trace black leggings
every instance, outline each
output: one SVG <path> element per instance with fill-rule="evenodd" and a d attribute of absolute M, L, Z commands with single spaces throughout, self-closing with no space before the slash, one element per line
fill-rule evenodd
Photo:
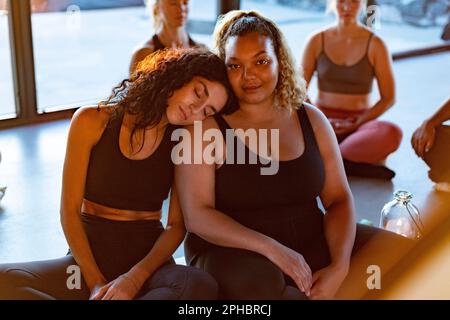
<path fill-rule="evenodd" d="M 72 256 L 70 255 L 59 259 L 37 262 L 9 264 L 0 265 L 0 300 L 87 300 L 91 294 L 83 279 L 81 279 L 81 288 L 70 290 L 67 284 L 70 274 L 67 273 L 68 268 L 76 263 Z M 208 300 L 217 298 L 217 285 L 214 279 L 206 273 L 196 268 L 170 264 L 166 264 L 159 269 L 146 281 L 137 297 L 140 300 Z"/>
<path fill-rule="evenodd" d="M 192 264 L 206 271 L 215 277 L 219 285 L 219 298 L 235 300 L 303 300 L 307 298 L 296 286 L 293 280 L 284 274 L 280 269 L 264 256 L 245 250 L 216 246 L 211 244 L 192 260 Z M 414 245 L 412 241 L 392 233 L 376 228 L 358 224 L 355 242 L 353 249 L 352 257 L 356 257 L 358 252 L 363 252 L 362 248 L 366 245 L 370 248 L 370 252 L 357 258 L 358 262 L 351 266 L 348 279 L 358 284 L 352 284 L 353 288 L 343 293 L 341 298 L 353 298 L 361 296 L 361 288 L 367 289 L 366 281 L 368 277 L 367 270 L 368 265 L 378 265 L 383 271 L 387 271 L 397 259 Z M 328 248 L 323 241 L 318 241 L 319 245 L 311 246 L 309 250 L 302 253 L 313 272 L 328 265 L 330 261 Z M 343 287 L 348 287 L 344 282 Z"/>
<path fill-rule="evenodd" d="M 89 244 L 99 269 L 108 282 L 112 281 L 128 271 L 148 254 L 164 229 L 160 221 L 114 221 L 88 215 L 82 214 L 82 223 L 89 241 Z M 65 257 L 47 261 L 0 265 L 0 299 L 89 299 L 90 293 L 84 281 L 82 281 L 81 290 L 70 290 L 67 285 L 68 278 L 72 275 L 67 273 L 69 266 L 78 266 L 71 254 Z M 217 284 L 213 278 L 205 272 L 195 268 L 175 265 L 172 258 L 153 274 L 144 284 L 137 298 L 142 299 L 161 299 L 165 300 L 178 299 L 186 300 L 197 299 L 217 299 Z"/>

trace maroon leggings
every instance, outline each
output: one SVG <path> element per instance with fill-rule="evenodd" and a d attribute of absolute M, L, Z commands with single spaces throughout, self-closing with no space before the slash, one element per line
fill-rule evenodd
<path fill-rule="evenodd" d="M 338 136 L 341 153 L 344 159 L 355 162 L 375 164 L 381 162 L 398 149 L 401 143 L 402 137 L 402 130 L 396 125 L 387 121 L 377 120 L 373 120 L 365 123 L 352 133 L 345 136 Z M 350 111 L 324 107 L 319 108 L 329 119 L 348 119 L 355 118 L 361 115 L 365 111 Z"/>

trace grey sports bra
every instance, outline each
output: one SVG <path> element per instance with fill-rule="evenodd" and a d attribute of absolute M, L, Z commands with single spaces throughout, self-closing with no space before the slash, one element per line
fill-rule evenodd
<path fill-rule="evenodd" d="M 325 51 L 325 46 L 324 32 L 321 33 L 322 41 L 322 49 L 316 61 L 318 77 L 319 90 L 327 92 L 350 94 L 368 94 L 372 91 L 373 82 L 375 74 L 373 66 L 370 63 L 368 56 L 368 52 L 373 35 L 372 32 L 367 43 L 366 53 L 360 61 L 350 66 L 339 65 L 334 63 L 328 56 Z"/>

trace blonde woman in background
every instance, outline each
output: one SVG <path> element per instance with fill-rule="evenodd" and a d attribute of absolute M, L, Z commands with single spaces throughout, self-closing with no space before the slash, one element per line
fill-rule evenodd
<path fill-rule="evenodd" d="M 359 22 L 359 17 L 366 4 L 366 0 L 328 0 L 329 9 L 335 11 L 337 18 L 336 24 L 326 29 L 316 33 L 308 40 L 303 56 L 302 63 L 305 79 L 309 84 L 315 72 L 318 79 L 318 97 L 315 103 L 327 117 L 331 123 L 340 143 L 340 148 L 347 174 L 361 176 L 391 179 L 395 176 L 395 172 L 385 167 L 383 163 L 388 156 L 399 148 L 402 138 L 402 132 L 398 125 L 377 119 L 394 105 L 396 92 L 392 65 L 391 56 L 384 42 L 369 29 Z M 371 103 L 372 86 L 375 79 L 378 85 L 380 98 L 375 104 Z"/>
<path fill-rule="evenodd" d="M 191 39 L 191 38 L 186 30 L 186 25 L 188 18 L 189 0 L 148 0 L 147 3 L 152 9 L 155 33 L 152 38 L 134 52 L 130 65 L 130 73 L 134 72 L 138 63 L 153 52 L 167 48 L 172 48 L 176 47 L 181 48 L 187 48 L 191 47 L 202 46 Z"/>

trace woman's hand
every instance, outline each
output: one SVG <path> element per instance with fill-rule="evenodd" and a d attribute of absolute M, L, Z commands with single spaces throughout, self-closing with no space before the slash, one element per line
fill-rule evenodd
<path fill-rule="evenodd" d="M 100 295 L 100 290 L 102 290 L 102 288 L 106 286 L 106 283 L 102 284 L 98 284 L 94 286 L 91 290 L 91 294 L 90 295 L 89 300 L 100 300 L 103 295 Z M 99 297 L 101 298 L 98 298 Z"/>
<path fill-rule="evenodd" d="M 435 139 L 435 133 L 436 131 L 434 126 L 427 121 L 425 121 L 413 134 L 411 142 L 414 149 L 416 153 L 419 157 L 424 158 L 425 154 L 430 150 L 434 143 Z"/>
<path fill-rule="evenodd" d="M 131 300 L 135 298 L 140 290 L 140 286 L 136 282 L 130 275 L 124 274 L 107 284 L 103 286 L 95 286 L 91 293 L 90 300 Z"/>
<path fill-rule="evenodd" d="M 313 274 L 312 282 L 312 286 L 310 295 L 310 299 L 314 300 L 318 300 L 331 299 L 335 296 L 338 290 L 346 277 L 348 272 L 346 268 L 336 267 L 331 265 L 318 271 Z"/>
<path fill-rule="evenodd" d="M 330 122 L 337 136 L 349 134 L 357 130 L 358 128 L 361 124 L 357 119 L 330 119 Z"/>
<path fill-rule="evenodd" d="M 295 251 L 281 244 L 277 243 L 277 245 L 268 258 L 276 265 L 287 275 L 292 278 L 300 290 L 308 296 L 310 295 L 310 291 L 312 284 L 312 274 L 311 270 L 309 266 L 302 255 Z"/>

